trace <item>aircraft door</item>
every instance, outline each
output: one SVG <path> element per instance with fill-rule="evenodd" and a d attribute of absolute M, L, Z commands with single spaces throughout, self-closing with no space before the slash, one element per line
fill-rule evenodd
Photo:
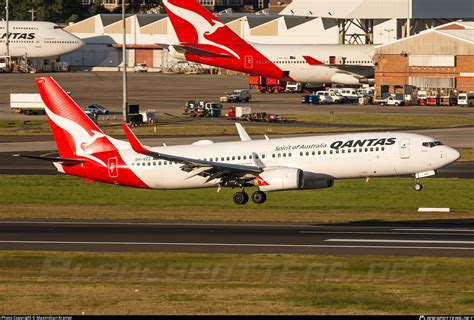
<path fill-rule="evenodd" d="M 400 157 L 403 159 L 408 159 L 410 156 L 410 143 L 409 139 L 401 139 L 400 144 Z"/>
<path fill-rule="evenodd" d="M 117 178 L 118 176 L 118 161 L 117 157 L 113 157 L 115 158 L 109 158 L 108 163 L 108 169 L 109 177 L 112 178 Z"/>
<path fill-rule="evenodd" d="M 253 68 L 253 56 L 245 56 L 245 65 L 244 63 L 245 68 L 249 69 Z"/>
<path fill-rule="evenodd" d="M 43 45 L 43 39 L 41 37 L 37 37 L 35 40 L 35 47 L 37 48 L 41 48 Z"/>

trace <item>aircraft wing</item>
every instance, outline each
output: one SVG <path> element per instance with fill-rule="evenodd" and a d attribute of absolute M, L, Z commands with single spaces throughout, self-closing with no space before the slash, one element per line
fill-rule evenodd
<path fill-rule="evenodd" d="M 374 75 L 374 67 L 370 66 L 358 65 L 349 65 L 339 64 L 337 65 L 327 65 L 327 66 L 335 68 L 355 74 L 360 75 L 367 77 L 373 77 Z"/>
<path fill-rule="evenodd" d="M 208 177 L 208 181 L 219 178 L 227 177 L 231 177 L 247 179 L 251 177 L 257 177 L 263 170 L 262 168 L 255 166 L 251 166 L 214 162 L 166 154 L 155 152 L 142 145 L 142 144 L 126 124 L 122 124 L 122 126 L 133 150 L 138 153 L 162 160 L 184 164 L 181 168 L 184 171 L 193 173 L 190 177 L 198 175 Z"/>
<path fill-rule="evenodd" d="M 202 47 L 201 48 L 199 44 L 190 44 L 182 43 L 178 45 L 174 44 L 172 45 L 175 50 L 179 53 L 196 55 L 197 56 L 205 57 L 226 58 L 234 58 L 234 56 L 227 54 L 214 52 Z"/>

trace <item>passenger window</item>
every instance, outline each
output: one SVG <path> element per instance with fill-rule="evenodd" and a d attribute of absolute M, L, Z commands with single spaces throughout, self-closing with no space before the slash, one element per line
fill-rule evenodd
<path fill-rule="evenodd" d="M 235 156 L 232 156 L 232 160 L 235 160 Z"/>
<path fill-rule="evenodd" d="M 370 151 L 373 152 L 373 148 L 371 146 Z"/>
<path fill-rule="evenodd" d="M 302 152 L 300 152 L 300 156 L 303 156 L 304 153 Z"/>
<path fill-rule="evenodd" d="M 272 154 L 272 157 L 275 158 L 275 154 Z"/>
<path fill-rule="evenodd" d="M 325 151 L 324 149 L 323 154 L 326 155 L 326 150 Z"/>
<path fill-rule="evenodd" d="M 365 152 L 368 152 L 368 148 L 365 148 Z"/>
<path fill-rule="evenodd" d="M 244 155 L 243 158 L 243 160 L 246 160 L 246 155 Z"/>
<path fill-rule="evenodd" d="M 286 153 L 283 153 L 283 157 L 286 157 Z"/>
<path fill-rule="evenodd" d="M 290 157 L 293 155 L 290 153 L 287 155 Z"/>
<path fill-rule="evenodd" d="M 226 157 L 226 160 L 229 161 L 230 161 L 230 157 Z"/>
<path fill-rule="evenodd" d="M 278 158 L 282 157 L 281 156 L 280 152 L 279 154 L 278 152 Z"/>
<path fill-rule="evenodd" d="M 321 151 L 318 151 L 318 155 L 321 155 Z"/>
<path fill-rule="evenodd" d="M 330 154 L 333 154 L 333 150 L 330 150 Z"/>
<path fill-rule="evenodd" d="M 363 152 L 363 149 L 361 148 L 360 147 L 359 152 Z"/>
<path fill-rule="evenodd" d="M 381 150 L 384 151 L 386 149 L 383 147 L 381 147 Z"/>
<path fill-rule="evenodd" d="M 156 162 L 153 162 L 153 166 L 156 166 Z"/>
<path fill-rule="evenodd" d="M 265 154 L 262 154 L 261 158 L 262 156 L 262 159 L 265 159 Z"/>
<path fill-rule="evenodd" d="M 237 159 L 240 160 L 241 160 L 241 156 L 238 156 Z"/>
<path fill-rule="evenodd" d="M 315 151 L 312 151 L 312 155 L 314 156 L 315 155 Z"/>
<path fill-rule="evenodd" d="M 309 156 L 309 152 L 306 152 L 306 156 Z"/>
<path fill-rule="evenodd" d="M 378 151 L 379 151 L 379 147 L 376 147 L 375 150 Z"/>

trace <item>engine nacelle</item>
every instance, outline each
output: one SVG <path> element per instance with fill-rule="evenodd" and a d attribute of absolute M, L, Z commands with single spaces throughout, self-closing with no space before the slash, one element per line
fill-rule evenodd
<path fill-rule="evenodd" d="M 258 176 L 256 183 L 261 191 L 278 191 L 289 190 L 302 189 L 304 186 L 304 175 L 302 169 L 292 168 L 276 168 L 274 169 L 270 169 L 265 171 Z"/>
<path fill-rule="evenodd" d="M 315 189 L 320 189 L 329 188 L 333 186 L 334 184 L 334 180 L 330 179 L 305 179 L 304 182 L 304 188 L 302 188 L 306 190 Z"/>

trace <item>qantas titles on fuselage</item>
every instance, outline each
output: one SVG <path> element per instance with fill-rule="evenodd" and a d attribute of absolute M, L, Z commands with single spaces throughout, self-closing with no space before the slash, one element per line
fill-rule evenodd
<path fill-rule="evenodd" d="M 242 141 L 216 143 L 206 140 L 191 145 L 171 146 L 151 148 L 144 146 L 127 126 L 123 125 L 128 142 L 115 139 L 104 134 L 51 77 L 41 77 L 36 80 L 59 152 L 60 157 L 41 157 L 42 160 L 51 160 L 60 172 L 77 176 L 87 180 L 140 188 L 163 189 L 181 189 L 215 187 L 235 187 L 240 189 L 233 197 L 235 204 L 245 204 L 249 199 L 244 188 L 254 186 L 258 188 L 251 196 L 254 203 L 263 203 L 266 199 L 265 191 L 278 191 L 327 188 L 332 186 L 336 179 L 403 175 L 414 174 L 417 179 L 435 174 L 437 170 L 459 159 L 459 152 L 429 137 L 410 133 L 379 133 L 375 132 L 258 140 L 251 140 L 241 125 L 236 125 Z M 415 190 L 421 190 L 421 185 L 416 181 Z"/>
<path fill-rule="evenodd" d="M 10 52 L 10 56 L 14 57 L 43 58 L 55 57 L 72 52 L 84 46 L 83 41 L 72 34 L 64 30 L 56 24 L 47 22 L 9 21 L 8 33 L 7 37 L 6 22 L 0 20 L 0 56 L 7 56 L 7 50 L 6 41 L 8 38 Z"/>

